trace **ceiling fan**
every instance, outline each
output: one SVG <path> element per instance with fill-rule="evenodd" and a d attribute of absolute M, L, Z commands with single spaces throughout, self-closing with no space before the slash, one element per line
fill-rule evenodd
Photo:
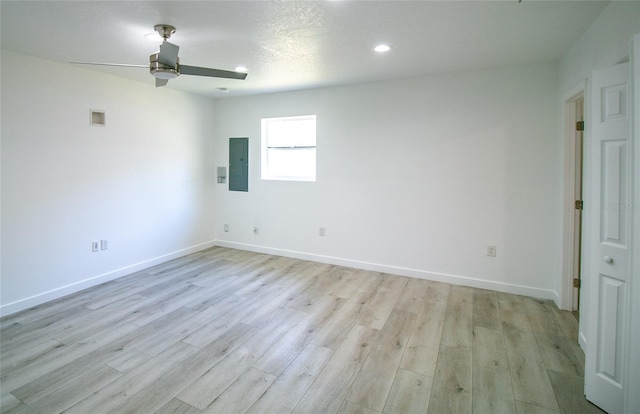
<path fill-rule="evenodd" d="M 150 61 L 150 65 L 119 64 L 115 63 L 81 62 L 69 62 L 75 64 L 128 67 L 135 67 L 148 68 L 150 72 L 156 79 L 156 87 L 165 86 L 170 79 L 174 79 L 180 75 L 191 75 L 244 80 L 247 75 L 246 73 L 194 66 L 183 65 L 179 63 L 178 52 L 179 46 L 171 43 L 166 40 L 177 30 L 173 26 L 165 24 L 159 24 L 154 26 L 154 30 L 164 39 L 160 46 L 159 51 L 149 56 Z"/>

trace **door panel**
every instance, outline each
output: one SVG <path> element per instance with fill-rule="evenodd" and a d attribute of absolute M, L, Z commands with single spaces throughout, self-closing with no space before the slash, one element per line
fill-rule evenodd
<path fill-rule="evenodd" d="M 623 409 L 624 363 L 625 325 L 628 305 L 630 212 L 626 207 L 630 199 L 630 155 L 629 76 L 629 64 L 623 64 L 592 72 L 592 127 L 591 131 L 592 165 L 592 194 L 589 205 L 592 234 L 590 244 L 591 268 L 589 272 L 589 322 L 585 376 L 585 390 L 588 399 L 610 413 L 621 413 Z"/>
<path fill-rule="evenodd" d="M 600 337 L 598 361 L 596 371 L 599 375 L 612 381 L 616 388 L 622 382 L 621 375 L 621 358 L 616 357 L 621 354 L 621 329 L 618 316 L 622 311 L 624 288 L 624 284 L 620 280 L 601 275 L 600 282 L 600 293 L 599 322 L 603 329 L 603 333 Z"/>
<path fill-rule="evenodd" d="M 625 236 L 625 230 L 626 226 L 625 219 L 626 215 L 621 211 L 626 204 L 624 186 L 624 172 L 626 168 L 625 161 L 628 156 L 628 145 L 627 141 L 604 141 L 602 145 L 603 202 L 604 208 L 601 213 L 603 229 L 602 233 L 603 239 L 602 241 L 614 244 L 621 247 L 627 245 L 628 241 Z"/>

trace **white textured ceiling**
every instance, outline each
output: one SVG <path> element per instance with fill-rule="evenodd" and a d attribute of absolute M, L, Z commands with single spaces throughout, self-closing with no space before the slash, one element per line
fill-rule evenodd
<path fill-rule="evenodd" d="M 177 29 L 170 41 L 180 46 L 179 58 L 182 64 L 232 70 L 238 65 L 247 66 L 249 75 L 245 81 L 183 76 L 169 82 L 169 87 L 189 92 L 218 97 L 373 81 L 377 80 L 541 62 L 556 62 L 589 26 L 607 5 L 608 1 L 454 1 L 71 1 L 2 1 L 0 3 L 2 48 L 59 62 L 90 61 L 117 63 L 148 64 L 148 56 L 157 50 L 158 44 L 146 39 L 143 34 L 153 32 L 154 24 L 163 23 L 174 25 Z M 152 84 L 153 79 L 146 69 L 98 67 L 94 69 Z M 371 49 L 381 41 L 390 44 L 393 49 L 383 56 Z M 231 91 L 225 95 L 216 88 L 227 88 Z"/>

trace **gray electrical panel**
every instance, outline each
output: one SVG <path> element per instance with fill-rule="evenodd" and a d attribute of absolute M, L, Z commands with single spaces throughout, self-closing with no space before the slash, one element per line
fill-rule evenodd
<path fill-rule="evenodd" d="M 229 191 L 248 191 L 248 138 L 229 138 Z"/>

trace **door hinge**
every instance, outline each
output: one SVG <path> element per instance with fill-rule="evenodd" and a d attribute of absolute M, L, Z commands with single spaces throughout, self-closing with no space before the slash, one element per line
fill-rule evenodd
<path fill-rule="evenodd" d="M 585 125 L 584 121 L 580 121 L 576 122 L 576 131 L 584 131 Z"/>
<path fill-rule="evenodd" d="M 583 210 L 584 206 L 583 201 L 581 200 L 575 200 L 575 209 L 578 210 Z"/>
<path fill-rule="evenodd" d="M 580 288 L 581 286 L 581 280 L 576 278 L 574 278 L 573 281 L 573 287 L 576 288 Z"/>

